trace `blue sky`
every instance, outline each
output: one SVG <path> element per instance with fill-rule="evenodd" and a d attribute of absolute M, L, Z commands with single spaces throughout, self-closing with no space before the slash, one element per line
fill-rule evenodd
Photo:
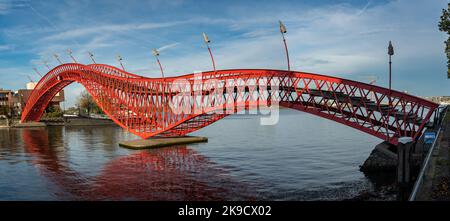
<path fill-rule="evenodd" d="M 118 66 L 115 56 L 121 54 L 127 71 L 149 77 L 159 76 L 159 69 L 151 53 L 151 48 L 160 48 L 162 62 L 168 76 L 210 70 L 211 66 L 208 53 L 203 43 L 201 33 L 206 32 L 210 37 L 218 69 L 243 68 L 265 68 L 282 69 L 286 68 L 283 46 L 278 28 L 278 20 L 283 20 L 288 30 L 287 37 L 293 69 L 342 77 L 367 82 L 367 76 L 378 76 L 377 85 L 386 86 L 388 73 L 387 58 L 387 42 L 392 39 L 395 49 L 393 76 L 393 88 L 421 96 L 450 95 L 450 81 L 446 77 L 446 61 L 443 49 L 446 35 L 438 31 L 437 24 L 442 10 L 447 4 L 447 0 L 347 1 L 208 1 L 161 0 L 139 1 L 135 0 L 119 1 L 93 1 L 81 0 L 59 1 L 0 0 L 0 87 L 16 90 L 24 87 L 29 74 L 36 81 L 39 77 L 31 68 L 36 67 L 42 72 L 48 71 L 41 61 L 47 60 L 52 67 L 58 64 L 51 54 L 57 53 L 65 63 L 70 61 L 65 51 L 70 48 L 80 63 L 91 63 L 86 51 L 93 51 L 97 62 Z M 67 107 L 72 105 L 83 87 L 77 83 L 66 88 Z"/>

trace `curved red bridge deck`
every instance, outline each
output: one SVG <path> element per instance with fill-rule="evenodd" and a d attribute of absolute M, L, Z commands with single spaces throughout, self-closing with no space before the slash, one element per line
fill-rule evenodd
<path fill-rule="evenodd" d="M 207 126 L 231 114 L 244 110 L 254 109 L 261 105 L 278 105 L 302 111 L 341 123 L 395 144 L 400 136 L 418 138 L 438 105 L 432 102 L 411 95 L 377 86 L 330 76 L 292 71 L 252 69 L 221 70 L 214 72 L 204 72 L 200 75 L 192 74 L 176 77 L 156 78 L 148 78 L 126 72 L 115 67 L 102 64 L 85 65 L 74 63 L 67 63 L 54 68 L 40 80 L 25 106 L 22 116 L 22 122 L 39 121 L 51 99 L 62 89 L 73 82 L 78 82 L 85 87 L 105 113 L 116 123 L 132 133 L 144 138 L 155 136 L 181 136 Z"/>

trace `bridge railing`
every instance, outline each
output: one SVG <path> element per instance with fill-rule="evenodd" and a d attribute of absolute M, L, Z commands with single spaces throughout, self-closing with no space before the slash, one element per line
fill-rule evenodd
<path fill-rule="evenodd" d="M 269 101 L 278 99 L 283 105 L 339 122 L 384 139 L 391 140 L 394 144 L 396 137 L 405 136 L 418 137 L 437 105 L 429 101 L 396 91 L 372 85 L 340 78 L 310 73 L 275 70 L 252 69 L 224 70 L 164 78 L 147 78 L 132 74 L 111 66 L 98 64 L 85 66 L 80 64 L 65 64 L 55 68 L 43 77 L 32 94 L 25 108 L 22 119 L 29 120 L 37 120 L 53 95 L 68 84 L 76 81 L 84 85 L 102 108 L 116 123 L 141 136 L 151 136 L 159 134 L 168 133 L 172 130 L 190 132 L 221 118 L 203 116 L 215 110 L 223 108 L 224 104 L 231 103 L 236 111 L 238 107 L 247 106 L 253 102 Z M 189 109 L 194 110 L 193 113 L 177 114 L 168 106 L 184 86 L 190 96 L 186 101 Z M 210 97 L 214 92 L 220 92 L 215 102 L 216 107 L 208 109 L 201 106 L 203 101 L 211 102 Z M 207 86 L 210 81 L 218 83 L 213 87 Z M 276 92 L 274 97 L 267 96 Z M 185 85 L 178 83 L 184 80 Z M 200 125 L 195 127 L 190 125 Z"/>
<path fill-rule="evenodd" d="M 420 197 L 424 197 L 421 195 L 425 192 L 422 191 L 427 191 L 429 194 L 430 190 L 425 186 L 424 187 L 425 182 L 429 182 L 433 177 L 430 177 L 431 163 L 432 156 L 435 151 L 438 144 L 438 142 L 439 136 L 442 130 L 442 125 L 438 124 L 439 127 L 436 133 L 436 137 L 427 153 L 426 157 L 423 162 L 418 176 L 411 192 L 409 199 L 409 201 L 415 201 Z M 446 116 L 450 110 L 450 106 L 448 106 L 443 109 L 443 113 L 439 119 L 439 120 L 447 118 L 446 117 Z"/>

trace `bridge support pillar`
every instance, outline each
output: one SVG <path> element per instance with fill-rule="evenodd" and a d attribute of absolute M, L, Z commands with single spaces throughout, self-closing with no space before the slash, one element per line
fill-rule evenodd
<path fill-rule="evenodd" d="M 410 137 L 402 137 L 398 139 L 397 151 L 397 155 L 398 159 L 397 166 L 397 178 L 399 190 L 399 200 L 407 200 L 410 186 L 411 182 L 411 167 L 410 163 L 411 151 L 413 148 L 413 139 Z"/>
<path fill-rule="evenodd" d="M 119 142 L 119 146 L 120 146 L 131 149 L 147 149 L 163 147 L 181 145 L 197 143 L 208 142 L 208 138 L 204 137 L 188 136 L 182 136 L 178 137 L 161 137 L 146 139 L 140 139 L 136 140 L 126 141 Z"/>

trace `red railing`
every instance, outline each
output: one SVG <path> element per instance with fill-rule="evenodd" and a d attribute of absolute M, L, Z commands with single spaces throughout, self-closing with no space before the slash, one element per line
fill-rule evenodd
<path fill-rule="evenodd" d="M 85 87 L 105 113 L 118 125 L 143 138 L 155 136 L 181 136 L 204 127 L 228 115 L 244 110 L 253 109 L 262 106 L 278 105 L 295 109 L 338 122 L 396 144 L 399 137 L 405 136 L 418 138 L 438 105 L 424 99 L 400 92 L 372 85 L 340 78 L 310 73 L 278 70 L 254 69 L 219 70 L 215 72 L 205 72 L 200 75 L 190 74 L 176 77 L 156 78 L 147 78 L 132 74 L 111 66 L 100 64 L 87 65 L 68 63 L 54 68 L 40 80 L 25 106 L 22 116 L 22 122 L 31 121 L 39 121 L 46 107 L 55 94 L 72 82 L 78 82 Z"/>

